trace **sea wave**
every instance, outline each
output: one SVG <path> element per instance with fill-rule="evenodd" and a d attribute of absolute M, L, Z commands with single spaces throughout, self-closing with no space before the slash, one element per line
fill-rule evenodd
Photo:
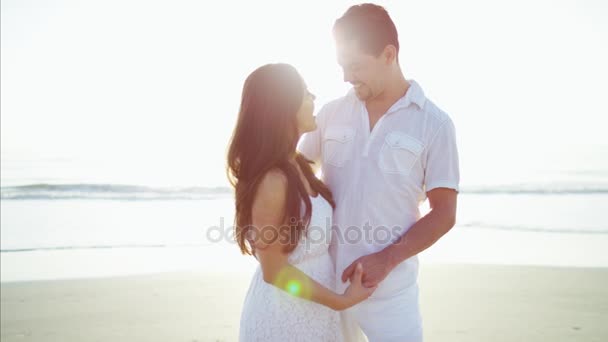
<path fill-rule="evenodd" d="M 137 185 L 109 184 L 51 184 L 42 183 L 25 185 L 4 187 L 1 188 L 1 200 L 19 200 L 38 199 L 51 200 L 74 199 L 93 199 L 116 200 L 202 200 L 213 199 L 227 195 L 232 195 L 233 191 L 229 188 L 225 187 L 153 187 Z"/>
<path fill-rule="evenodd" d="M 498 230 L 522 232 L 550 233 L 567 234 L 608 234 L 608 227 L 602 228 L 603 227 L 591 228 L 575 228 L 553 227 L 547 227 L 524 225 L 513 225 L 496 223 L 479 221 L 473 221 L 471 222 L 457 223 L 456 227 Z"/>
<path fill-rule="evenodd" d="M 0 253 L 28 252 L 39 251 L 50 251 L 73 250 L 106 249 L 112 249 L 135 248 L 159 248 L 182 247 L 202 247 L 210 245 L 212 243 L 201 243 L 197 244 L 146 244 L 148 245 L 140 244 L 118 245 L 85 245 L 63 246 L 55 246 L 33 247 L 4 248 L 0 249 Z"/>
<path fill-rule="evenodd" d="M 463 186 L 461 190 L 462 193 L 480 194 L 486 194 L 490 195 L 495 194 L 509 194 L 516 195 L 521 194 L 542 195 L 546 195 L 595 194 L 608 194 L 608 184 L 571 183 L 552 183 L 550 184 L 526 184 L 504 185 Z"/>
<path fill-rule="evenodd" d="M 143 244 L 124 244 L 102 245 L 90 245 L 86 244 L 46 246 L 24 245 L 19 246 L 17 245 L 0 249 L 1 253 L 40 252 L 64 251 L 69 250 L 99 250 L 122 249 L 161 248 L 203 248 L 217 243 L 209 241 L 204 243 L 173 243 Z M 608 227 L 586 228 L 575 228 L 545 227 L 525 225 L 511 225 L 477 221 L 458 223 L 454 229 L 459 229 L 463 228 L 467 229 L 486 230 L 498 230 L 510 232 L 557 234 L 600 235 L 608 235 Z"/>
<path fill-rule="evenodd" d="M 1 200 L 55 200 L 78 199 L 123 200 L 204 200 L 215 199 L 220 197 L 233 195 L 233 190 L 228 187 L 203 187 L 199 186 L 181 187 L 158 187 L 123 184 L 93 184 L 85 183 L 63 184 L 36 183 L 24 185 L 1 187 Z M 494 195 L 502 194 L 513 195 L 527 194 L 533 195 L 608 194 L 608 184 L 554 183 L 556 184 L 530 184 L 462 186 L 460 192 L 465 194 Z"/>

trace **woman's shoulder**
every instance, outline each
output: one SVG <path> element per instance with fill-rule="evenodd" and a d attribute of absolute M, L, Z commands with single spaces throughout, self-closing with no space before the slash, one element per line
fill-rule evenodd
<path fill-rule="evenodd" d="M 288 180 L 287 176 L 284 171 L 278 168 L 272 168 L 264 174 L 259 185 L 259 189 L 272 190 L 277 191 L 275 190 L 285 189 L 286 191 L 288 184 Z"/>
<path fill-rule="evenodd" d="M 286 199 L 288 184 L 288 179 L 286 174 L 281 169 L 273 168 L 266 172 L 263 176 L 257 189 L 256 196 L 257 199 L 272 207 L 282 206 Z"/>

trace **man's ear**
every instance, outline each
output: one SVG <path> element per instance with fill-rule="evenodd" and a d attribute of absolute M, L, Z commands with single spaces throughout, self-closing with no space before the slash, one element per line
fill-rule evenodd
<path fill-rule="evenodd" d="M 389 44 L 384 48 L 383 53 L 384 59 L 387 65 L 389 65 L 396 61 L 397 57 L 397 51 L 395 46 L 391 44 Z"/>

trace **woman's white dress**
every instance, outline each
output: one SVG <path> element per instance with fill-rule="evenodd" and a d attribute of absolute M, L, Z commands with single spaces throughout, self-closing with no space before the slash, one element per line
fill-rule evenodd
<path fill-rule="evenodd" d="M 240 322 L 240 341 L 342 341 L 339 313 L 323 305 L 307 300 L 293 296 L 264 281 L 260 265 L 258 267 L 252 280 L 245 300 Z M 313 279 L 333 291 L 335 287 L 335 276 L 334 266 L 328 250 L 331 239 L 331 225 L 332 209 L 329 203 L 320 195 L 311 198 L 312 211 L 311 219 L 306 235 L 303 234 L 299 244 L 289 256 L 288 260 L 293 265 Z"/>

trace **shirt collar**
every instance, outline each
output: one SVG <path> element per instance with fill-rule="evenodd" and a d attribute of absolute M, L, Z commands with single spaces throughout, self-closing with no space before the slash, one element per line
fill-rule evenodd
<path fill-rule="evenodd" d="M 410 103 L 414 103 L 421 109 L 423 108 L 426 101 L 425 95 L 422 89 L 418 83 L 414 80 L 408 80 L 410 86 L 403 98 L 407 107 Z"/>
<path fill-rule="evenodd" d="M 412 80 L 407 80 L 410 85 L 405 95 L 401 98 L 389 109 L 387 113 L 395 112 L 400 109 L 409 107 L 411 104 L 415 104 L 420 109 L 422 109 L 426 101 L 426 98 L 422 89 L 416 81 Z"/>

